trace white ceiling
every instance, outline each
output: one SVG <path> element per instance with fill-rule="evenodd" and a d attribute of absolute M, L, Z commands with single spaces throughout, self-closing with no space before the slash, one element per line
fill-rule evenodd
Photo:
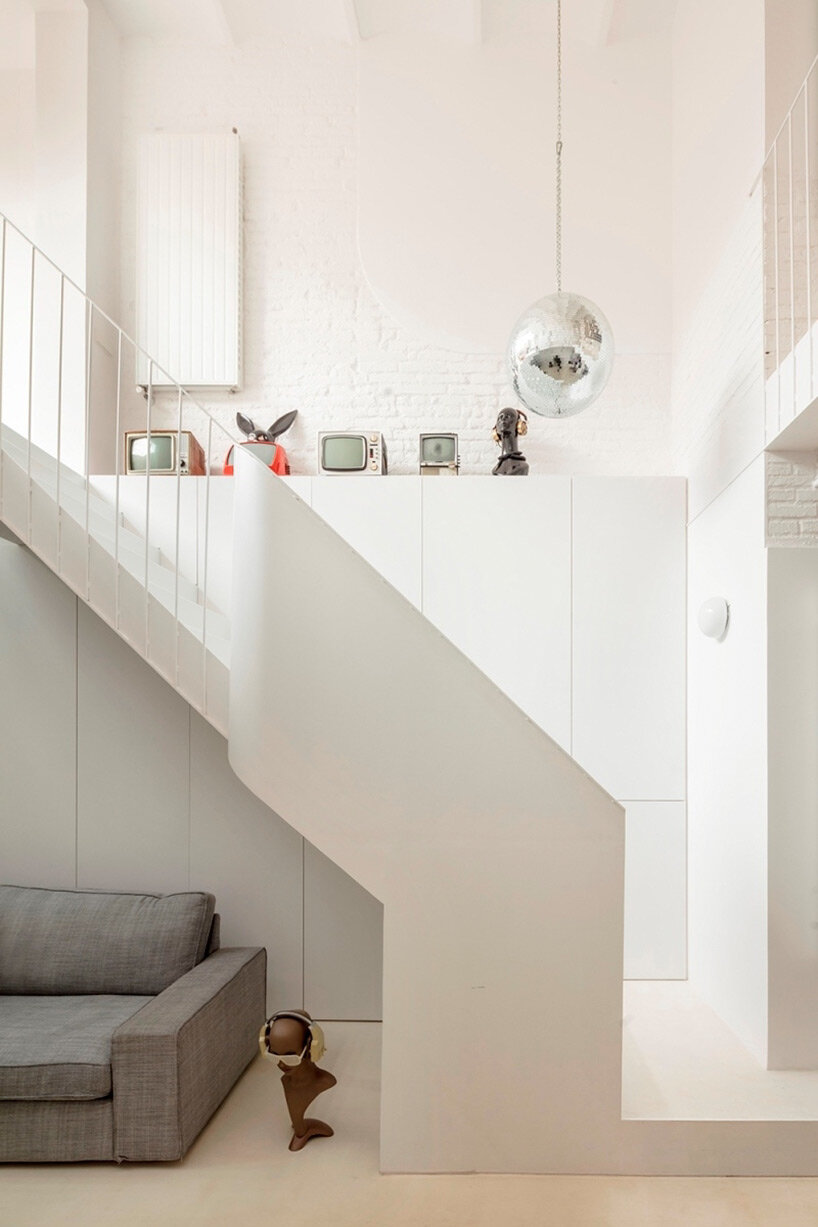
<path fill-rule="evenodd" d="M 294 36 L 309 37 L 322 36 L 351 42 L 384 34 L 433 35 L 467 42 L 553 36 L 555 0 L 171 0 L 103 0 L 114 23 L 125 36 L 191 39 L 213 43 L 241 42 Z M 564 0 L 564 19 L 567 31 L 595 46 L 670 30 L 677 0 Z M 34 0 L 52 6 L 56 0 Z"/>

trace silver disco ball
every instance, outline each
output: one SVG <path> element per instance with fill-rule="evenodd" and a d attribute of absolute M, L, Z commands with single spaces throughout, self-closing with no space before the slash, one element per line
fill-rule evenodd
<path fill-rule="evenodd" d="M 542 298 L 531 306 L 516 323 L 509 342 L 507 358 L 515 392 L 526 408 L 545 417 L 567 417 L 583 411 L 596 399 L 605 387 L 613 365 L 614 343 L 612 331 L 606 318 L 594 303 L 575 294 L 562 292 Z"/>

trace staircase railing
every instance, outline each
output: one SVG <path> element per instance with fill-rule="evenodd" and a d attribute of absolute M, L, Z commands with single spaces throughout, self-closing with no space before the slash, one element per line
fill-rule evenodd
<path fill-rule="evenodd" d="M 227 625 L 231 494 L 219 480 L 232 439 L 215 418 L 183 388 L 7 217 L 0 214 L 0 518 L 202 713 L 225 730 L 230 631 Z M 124 438 L 129 431 L 144 433 L 136 452 L 146 465 L 139 475 L 127 472 Z M 188 430 L 201 447 L 200 463 L 181 461 Z M 139 360 L 147 364 L 148 383 L 137 386 Z M 152 447 L 157 452 L 153 465 L 146 461 Z"/>
<path fill-rule="evenodd" d="M 818 242 L 818 186 L 812 142 L 818 130 L 818 60 L 816 56 L 770 147 L 763 165 L 764 216 L 765 375 L 767 404 L 768 437 L 776 434 L 818 396 L 818 346 L 815 335 L 818 324 L 818 252 L 815 247 Z"/>

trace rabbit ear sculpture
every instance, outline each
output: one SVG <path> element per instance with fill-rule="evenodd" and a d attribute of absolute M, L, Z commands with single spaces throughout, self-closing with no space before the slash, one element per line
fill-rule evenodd
<path fill-rule="evenodd" d="M 281 416 L 266 430 L 257 429 L 252 419 L 238 411 L 236 415 L 236 423 L 246 439 L 242 446 L 257 444 L 272 444 L 272 453 L 270 447 L 258 449 L 265 454 L 264 461 L 278 475 L 288 476 L 290 472 L 290 466 L 286 450 L 275 440 L 291 427 L 299 411 L 293 410 Z M 234 449 L 232 445 L 226 458 L 223 471 L 225 475 L 232 476 L 234 472 L 233 461 Z"/>
<path fill-rule="evenodd" d="M 294 410 L 283 415 L 272 424 L 265 433 L 266 438 L 271 441 L 275 440 L 292 426 L 298 414 L 298 410 Z"/>
<path fill-rule="evenodd" d="M 263 436 L 263 432 L 257 432 L 253 421 L 238 411 L 236 417 L 237 424 L 242 433 L 252 439 L 257 439 Z"/>
<path fill-rule="evenodd" d="M 298 411 L 294 410 L 283 415 L 278 419 L 266 430 L 257 429 L 251 419 L 240 412 L 236 414 L 236 421 L 239 428 L 250 440 L 258 441 L 275 442 L 278 437 L 287 431 L 296 419 Z"/>

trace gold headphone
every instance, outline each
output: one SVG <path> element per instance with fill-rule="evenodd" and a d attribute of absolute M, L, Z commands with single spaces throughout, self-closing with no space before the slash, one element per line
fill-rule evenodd
<path fill-rule="evenodd" d="M 272 1053 L 269 1047 L 269 1039 L 272 1026 L 277 1018 L 290 1018 L 305 1024 L 308 1032 L 307 1047 L 310 1058 L 315 1062 L 319 1061 L 326 1050 L 325 1039 L 323 1029 L 304 1012 L 297 1010 L 285 1010 L 277 1012 L 267 1020 L 261 1029 L 259 1036 L 259 1047 L 263 1056 L 277 1062 L 280 1058 L 279 1054 Z"/>
<path fill-rule="evenodd" d="M 526 414 L 521 409 L 515 410 L 517 417 L 516 432 L 519 437 L 525 436 L 528 432 L 528 422 Z M 501 441 L 500 436 L 495 426 L 492 432 L 492 436 L 495 442 L 499 445 Z"/>

